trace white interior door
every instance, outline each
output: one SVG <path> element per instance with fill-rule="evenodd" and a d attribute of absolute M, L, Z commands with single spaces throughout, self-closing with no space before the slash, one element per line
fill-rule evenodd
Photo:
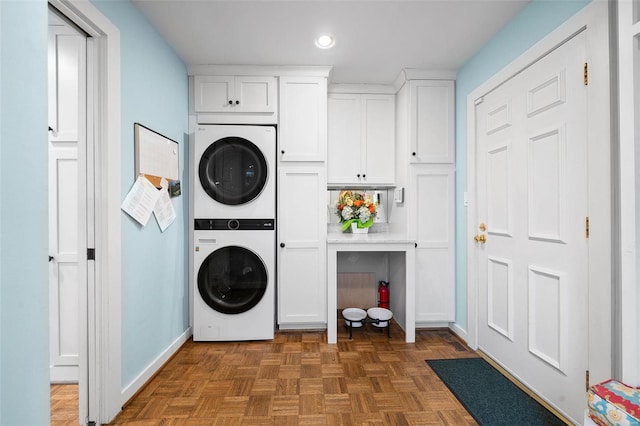
<path fill-rule="evenodd" d="M 588 216 L 587 133 L 587 87 L 583 80 L 583 68 L 586 61 L 585 34 L 583 31 L 485 96 L 476 108 L 477 231 L 478 299 L 478 347 L 573 421 L 580 422 L 585 408 L 585 373 L 588 368 L 588 242 L 585 225 Z"/>
<path fill-rule="evenodd" d="M 85 143 L 83 119 L 86 106 L 86 37 L 61 21 L 49 25 L 49 218 L 50 310 L 50 377 L 52 382 L 79 382 L 79 373 L 81 292 L 78 285 L 83 281 L 79 273 L 78 263 L 79 233 L 79 171 L 78 156 L 79 144 Z"/>

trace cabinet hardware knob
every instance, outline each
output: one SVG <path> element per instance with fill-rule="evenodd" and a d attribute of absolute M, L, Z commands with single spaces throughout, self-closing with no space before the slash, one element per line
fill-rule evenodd
<path fill-rule="evenodd" d="M 50 262 L 54 260 L 54 257 L 49 255 L 48 257 L 48 261 Z"/>
<path fill-rule="evenodd" d="M 359 174 L 357 174 L 357 176 L 359 179 L 361 175 Z"/>
<path fill-rule="evenodd" d="M 362 177 L 365 178 L 366 178 L 366 174 L 363 174 Z"/>
<path fill-rule="evenodd" d="M 230 100 L 228 101 L 229 105 L 232 105 L 234 103 L 232 102 L 234 101 Z"/>
<path fill-rule="evenodd" d="M 285 243 L 283 242 L 281 242 L 280 245 L 281 248 L 284 248 L 285 247 Z"/>
<path fill-rule="evenodd" d="M 416 152 L 412 152 L 412 156 L 416 156 Z"/>
<path fill-rule="evenodd" d="M 238 100 L 236 100 L 235 103 L 237 105 L 241 102 Z"/>
<path fill-rule="evenodd" d="M 414 247 L 417 248 L 418 246 L 418 244 L 416 243 L 414 243 Z"/>
<path fill-rule="evenodd" d="M 281 150 L 281 154 L 285 154 L 285 150 Z"/>

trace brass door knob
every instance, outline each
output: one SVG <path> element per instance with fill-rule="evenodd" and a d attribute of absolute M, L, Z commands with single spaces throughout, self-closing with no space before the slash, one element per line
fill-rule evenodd
<path fill-rule="evenodd" d="M 474 236 L 474 240 L 483 244 L 486 243 L 486 236 L 485 234 L 482 234 Z"/>

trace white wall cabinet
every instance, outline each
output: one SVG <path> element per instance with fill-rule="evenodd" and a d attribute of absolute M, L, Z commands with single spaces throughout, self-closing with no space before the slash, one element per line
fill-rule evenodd
<path fill-rule="evenodd" d="M 282 76 L 280 80 L 279 90 L 280 106 L 279 147 L 279 157 L 281 162 L 318 161 L 326 162 L 327 142 L 327 79 L 323 77 L 298 77 Z"/>
<path fill-rule="evenodd" d="M 278 323 L 281 329 L 310 328 L 325 328 L 327 321 L 326 239 L 327 210 L 326 205 L 326 182 L 324 164 L 312 166 L 284 165 L 279 169 L 279 177 L 278 248 Z"/>
<path fill-rule="evenodd" d="M 455 321 L 454 244 L 455 233 L 454 229 L 455 205 L 454 200 L 455 194 L 454 170 L 449 167 L 437 169 L 420 166 L 412 166 L 411 191 L 407 200 L 409 211 L 408 229 L 409 237 L 416 239 L 416 283 L 415 287 L 416 325 L 421 326 L 436 322 L 451 322 Z"/>
<path fill-rule="evenodd" d="M 329 185 L 392 185 L 395 180 L 395 96 L 378 94 L 349 94 L 335 93 L 328 96 L 328 155 L 327 168 Z"/>
<path fill-rule="evenodd" d="M 277 77 L 265 76 L 226 76 L 210 75 L 204 76 L 196 75 L 194 79 L 194 112 L 199 113 L 258 113 L 275 114 L 277 110 Z"/>
<path fill-rule="evenodd" d="M 409 107 L 410 163 L 454 163 L 454 101 L 454 82 L 450 80 L 410 80 L 409 85 Z"/>

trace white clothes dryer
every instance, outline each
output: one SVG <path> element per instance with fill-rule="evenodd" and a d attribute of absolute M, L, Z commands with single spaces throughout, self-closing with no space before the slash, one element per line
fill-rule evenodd
<path fill-rule="evenodd" d="M 194 244 L 193 321 L 193 337 L 195 341 L 228 341 L 273 340 L 275 325 L 275 221 L 271 219 L 194 219 Z"/>
<path fill-rule="evenodd" d="M 196 125 L 192 158 L 193 217 L 196 219 L 229 218 L 243 219 L 248 218 L 275 218 L 276 198 L 275 170 L 276 166 L 276 128 L 271 126 L 215 125 Z"/>

